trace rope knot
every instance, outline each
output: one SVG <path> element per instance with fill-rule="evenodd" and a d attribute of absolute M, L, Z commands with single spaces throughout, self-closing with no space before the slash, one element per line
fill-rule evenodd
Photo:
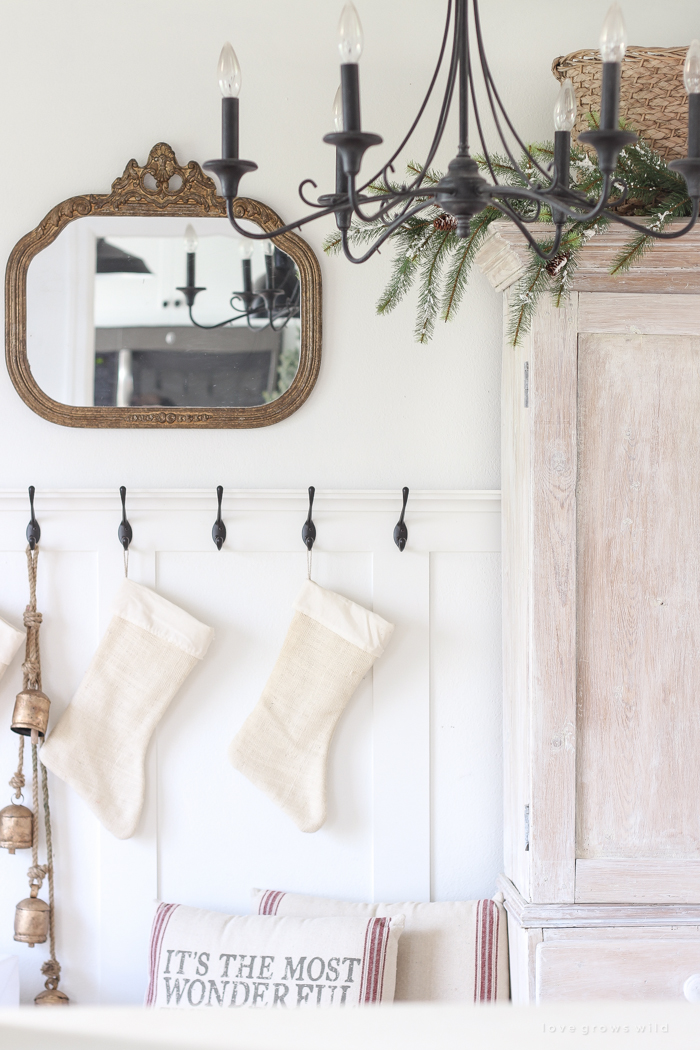
<path fill-rule="evenodd" d="M 42 614 L 29 606 L 26 606 L 23 617 L 24 626 L 28 629 L 38 629 L 42 622 L 43 618 Z"/>
<path fill-rule="evenodd" d="M 56 990 L 59 984 L 61 971 L 61 967 L 59 963 L 56 959 L 51 958 L 47 960 L 42 964 L 41 969 L 42 974 L 46 977 L 45 986 L 46 990 Z"/>
<path fill-rule="evenodd" d="M 27 874 L 30 882 L 30 887 L 36 884 L 40 889 L 44 879 L 48 872 L 48 865 L 32 865 L 28 870 Z"/>
<path fill-rule="evenodd" d="M 22 665 L 22 670 L 26 685 L 27 688 L 35 688 L 40 674 L 40 666 L 38 662 L 30 658 L 27 658 Z"/>

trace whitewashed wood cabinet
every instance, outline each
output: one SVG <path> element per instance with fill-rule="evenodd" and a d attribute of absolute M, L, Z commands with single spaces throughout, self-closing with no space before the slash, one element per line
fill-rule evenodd
<path fill-rule="evenodd" d="M 544 301 L 522 346 L 504 345 L 502 403 L 503 615 L 505 734 L 505 872 L 500 882 L 508 906 L 513 998 L 521 1003 L 590 998 L 682 998 L 684 981 L 700 969 L 700 354 L 700 234 L 656 247 L 631 274 L 613 279 L 607 271 L 628 232 L 614 229 L 585 247 L 571 299 L 559 309 Z M 504 291 L 504 310 L 525 262 L 524 244 L 517 230 L 500 226 L 481 250 L 479 264 L 496 288 Z"/>

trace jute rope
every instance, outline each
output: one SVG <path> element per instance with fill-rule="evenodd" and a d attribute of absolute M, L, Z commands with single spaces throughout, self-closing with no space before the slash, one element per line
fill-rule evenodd
<path fill-rule="evenodd" d="M 46 864 L 40 866 L 38 857 L 39 843 L 39 800 L 38 743 L 33 733 L 31 748 L 32 759 L 33 830 L 32 851 L 32 864 L 28 871 L 30 888 L 39 890 L 47 876 L 49 889 L 49 935 L 50 957 L 40 968 L 46 978 L 45 985 L 46 990 L 55 990 L 58 986 L 61 970 L 55 951 L 55 917 L 53 852 L 47 769 L 41 764 L 42 797 L 46 846 Z M 23 689 L 41 689 L 41 667 L 39 634 L 42 618 L 36 607 L 36 585 L 39 550 L 38 545 L 32 551 L 28 545 L 26 549 L 30 599 L 24 613 L 24 623 L 27 635 L 23 671 Z M 20 735 L 18 770 L 10 782 L 17 792 L 18 798 L 24 784 L 23 763 L 24 736 Z"/>

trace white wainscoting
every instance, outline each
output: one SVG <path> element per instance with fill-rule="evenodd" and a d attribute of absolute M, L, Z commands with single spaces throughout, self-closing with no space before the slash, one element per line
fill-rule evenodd
<path fill-rule="evenodd" d="M 411 492 L 407 510 L 408 548 L 400 554 L 391 539 L 400 508 L 400 492 L 319 491 L 313 508 L 318 534 L 313 560 L 313 580 L 370 607 L 397 625 L 390 647 L 361 685 L 342 717 L 330 751 L 328 823 L 315 835 L 305 835 L 228 763 L 225 749 L 258 698 L 286 633 L 293 600 L 306 575 L 306 554 L 299 535 L 307 510 L 306 492 L 226 491 L 223 512 L 229 536 L 221 553 L 210 539 L 216 509 L 213 491 L 128 491 L 126 508 L 134 531 L 129 574 L 216 628 L 216 640 L 163 717 L 149 752 L 147 798 L 138 833 L 128 842 L 112 839 L 69 787 L 51 777 L 56 863 L 58 947 L 66 991 L 78 1004 L 142 1002 L 150 909 L 155 897 L 229 911 L 247 911 L 250 886 L 267 886 L 354 899 L 460 899 L 493 894 L 501 862 L 500 505 L 498 491 Z M 124 567 L 116 533 L 120 515 L 118 494 L 110 491 L 38 491 L 35 509 L 42 528 L 38 605 L 43 614 L 42 667 L 54 723 L 68 703 L 105 628 Z M 0 616 L 19 625 L 27 596 L 24 533 L 29 514 L 25 492 L 0 492 Z M 11 930 L 15 903 L 26 895 L 27 851 L 0 855 L 0 951 L 20 954 L 23 1001 L 41 989 L 39 970 L 46 951 L 14 943 Z M 14 697 L 22 681 L 19 655 L 0 685 L 0 780 L 9 780 L 16 760 L 17 738 L 8 730 Z"/>

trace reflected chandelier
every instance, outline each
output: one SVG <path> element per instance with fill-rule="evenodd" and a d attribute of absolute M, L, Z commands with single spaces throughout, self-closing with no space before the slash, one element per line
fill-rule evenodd
<path fill-rule="evenodd" d="M 353 263 L 364 263 L 408 218 L 435 204 L 454 219 L 457 237 L 468 238 L 471 219 L 487 207 L 494 207 L 518 227 L 537 254 L 546 261 L 557 255 L 566 222 L 588 222 L 602 216 L 658 239 L 675 239 L 687 233 L 697 222 L 700 193 L 700 42 L 693 41 L 688 51 L 683 78 L 688 97 L 688 156 L 668 165 L 684 176 L 692 203 L 691 219 L 681 229 L 665 233 L 635 222 L 609 208 L 622 203 L 628 193 L 624 181 L 614 176 L 619 151 L 637 141 L 637 135 L 619 127 L 621 65 L 626 49 L 625 25 L 619 3 L 612 3 L 600 36 L 602 75 L 599 127 L 579 135 L 579 141 L 595 149 L 603 179 L 599 199 L 592 199 L 571 186 L 569 167 L 571 132 L 577 115 L 574 88 L 569 80 L 562 84 L 554 112 L 554 163 L 546 169 L 527 148 L 506 111 L 494 81 L 485 52 L 477 0 L 448 0 L 445 25 L 437 63 L 424 99 L 406 135 L 383 167 L 364 183 L 358 180 L 363 158 L 368 148 L 381 144 L 382 137 L 362 130 L 360 115 L 359 62 L 364 36 L 354 4 L 345 5 L 339 22 L 340 86 L 334 107 L 335 132 L 325 135 L 323 140 L 336 148 L 336 191 L 309 201 L 305 188 L 317 186 L 310 178 L 299 184 L 300 198 L 315 211 L 299 220 L 258 235 L 239 226 L 233 208 L 241 176 L 258 168 L 254 162 L 239 159 L 239 115 L 240 67 L 230 43 L 224 46 L 219 63 L 219 82 L 222 93 L 222 158 L 206 162 L 203 167 L 218 177 L 230 223 L 240 235 L 252 239 L 276 238 L 325 215 L 334 214 L 345 256 Z M 398 187 L 388 181 L 394 162 L 410 140 L 422 118 L 448 54 L 447 81 L 432 142 L 426 158 L 413 180 Z M 486 145 L 475 83 L 475 71 L 500 143 L 523 183 L 522 187 L 499 183 L 494 157 Z M 459 142 L 456 155 L 437 184 L 424 183 L 442 139 L 456 91 L 459 110 Z M 361 226 L 379 220 L 385 227 L 369 249 L 360 256 L 352 255 L 347 234 L 353 221 Z M 539 219 L 543 207 L 550 211 L 555 228 L 552 244 L 538 245 L 527 226 Z M 483 178 L 469 147 L 470 122 L 474 126 L 482 154 L 480 162 L 491 178 Z M 513 142 L 524 154 L 526 170 L 515 160 Z"/>

